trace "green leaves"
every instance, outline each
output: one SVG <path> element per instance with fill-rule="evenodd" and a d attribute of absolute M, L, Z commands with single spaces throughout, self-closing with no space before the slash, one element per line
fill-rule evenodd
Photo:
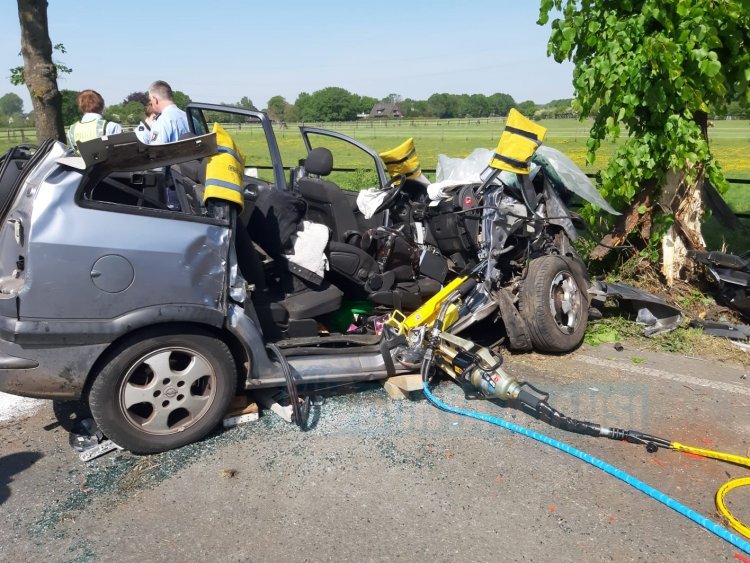
<path fill-rule="evenodd" d="M 706 59 L 700 62 L 700 69 L 702 73 L 709 77 L 714 77 L 720 72 L 721 68 L 721 63 L 717 60 Z"/>
<path fill-rule="evenodd" d="M 17 86 L 25 84 L 24 66 L 18 66 L 10 69 L 10 75 L 9 80 L 13 85 Z M 55 78 L 63 74 L 69 74 L 74 70 L 61 62 L 53 60 Z M 67 52 L 64 44 L 58 43 L 53 46 L 53 50 L 63 54 Z M 23 54 L 20 52 L 19 56 Z"/>
<path fill-rule="evenodd" d="M 619 210 L 628 205 L 648 181 L 662 185 L 668 170 L 681 170 L 693 181 L 701 171 L 719 188 L 726 184 L 694 117 L 742 96 L 750 103 L 750 3 L 746 0 L 711 1 L 708 7 L 705 0 L 619 0 L 540 0 L 540 13 L 547 17 L 554 8 L 560 16 L 552 23 L 548 49 L 558 62 L 568 57 L 575 65 L 573 83 L 581 117 L 595 116 L 587 144 L 587 161 L 592 164 L 603 140 L 625 134 L 628 138 L 618 150 L 601 176 L 601 192 Z M 644 259 L 657 257 L 662 234 L 673 220 L 670 216 L 654 214 L 651 234 L 645 242 Z M 583 210 L 592 224 L 598 219 L 593 210 Z M 638 208 L 640 214 L 651 214 L 651 209 Z"/>
<path fill-rule="evenodd" d="M 544 25 L 548 22 L 549 18 L 549 12 L 553 9 L 554 5 L 553 0 L 543 0 L 541 1 L 539 17 L 537 23 L 539 25 Z"/>

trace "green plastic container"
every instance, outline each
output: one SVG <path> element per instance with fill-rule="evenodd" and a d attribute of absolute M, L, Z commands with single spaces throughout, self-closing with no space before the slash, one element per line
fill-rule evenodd
<path fill-rule="evenodd" d="M 346 333 L 348 329 L 355 321 L 355 315 L 368 315 L 372 314 L 373 306 L 369 301 L 351 300 L 347 300 L 342 303 L 341 309 L 327 316 L 325 320 L 325 325 L 331 333 Z"/>

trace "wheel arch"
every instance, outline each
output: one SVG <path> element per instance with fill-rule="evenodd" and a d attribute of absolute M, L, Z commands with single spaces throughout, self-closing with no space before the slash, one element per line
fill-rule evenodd
<path fill-rule="evenodd" d="M 87 403 L 90 389 L 95 377 L 106 363 L 114 356 L 116 351 L 125 340 L 132 339 L 155 329 L 162 330 L 166 333 L 194 332 L 199 331 L 211 334 L 226 344 L 230 351 L 235 363 L 237 374 L 237 384 L 238 390 L 244 390 L 245 382 L 250 373 L 251 359 L 246 352 L 244 347 L 235 335 L 224 329 L 208 324 L 197 322 L 186 322 L 168 322 L 149 325 L 137 328 L 122 335 L 109 344 L 98 357 L 92 365 L 87 374 L 81 395 L 81 399 Z"/>

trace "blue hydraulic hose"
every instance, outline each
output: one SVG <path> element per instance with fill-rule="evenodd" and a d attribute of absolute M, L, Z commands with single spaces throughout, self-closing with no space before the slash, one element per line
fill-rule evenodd
<path fill-rule="evenodd" d="M 452 407 L 442 402 L 434 396 L 425 381 L 424 388 L 424 394 L 435 406 L 445 411 L 487 422 L 546 444 L 580 459 L 621 480 L 688 518 L 744 552 L 750 556 L 750 543 L 737 536 L 725 528 L 682 504 L 674 499 L 625 472 L 593 456 L 564 443 L 534 431 L 496 417 L 471 411 L 467 411 Z"/>

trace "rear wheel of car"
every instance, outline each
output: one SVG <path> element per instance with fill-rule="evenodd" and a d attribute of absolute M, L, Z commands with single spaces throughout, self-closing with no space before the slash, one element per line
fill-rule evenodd
<path fill-rule="evenodd" d="M 237 376 L 234 360 L 226 344 L 207 332 L 196 330 L 177 333 L 157 328 L 122 342 L 112 352 L 94 379 L 89 394 L 89 404 L 96 423 L 106 436 L 122 447 L 135 453 L 156 453 L 179 447 L 201 439 L 217 425 L 226 411 L 235 392 Z"/>
<path fill-rule="evenodd" d="M 567 352 L 579 346 L 583 338 L 588 318 L 588 301 L 586 291 L 586 282 L 582 275 L 580 266 L 569 258 L 560 256 L 544 256 L 531 261 L 520 294 L 520 311 L 528 326 L 534 349 L 545 352 Z"/>

